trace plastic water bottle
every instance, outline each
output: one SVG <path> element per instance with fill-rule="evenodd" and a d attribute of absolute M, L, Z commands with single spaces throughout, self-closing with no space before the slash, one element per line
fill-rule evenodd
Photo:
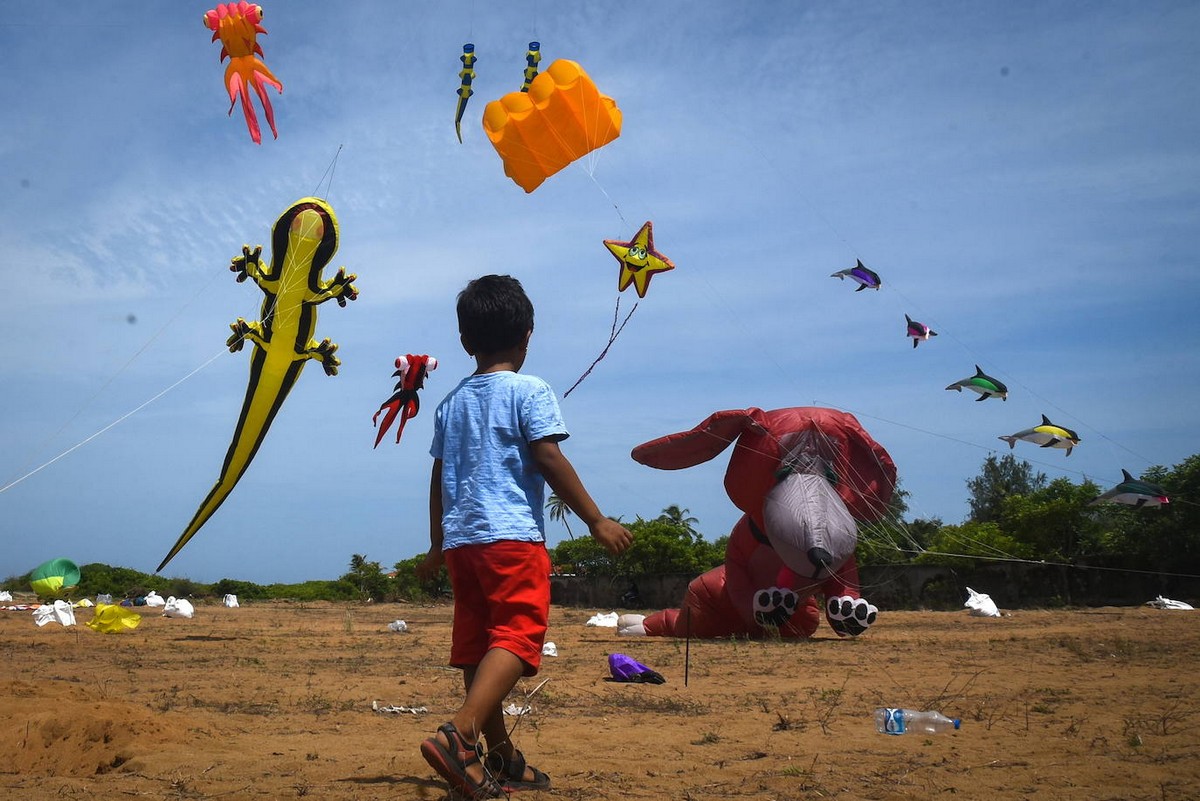
<path fill-rule="evenodd" d="M 877 731 L 893 735 L 912 733 L 933 734 L 960 729 L 961 719 L 950 719 L 937 711 L 919 711 L 896 708 L 878 708 L 874 714 Z"/>

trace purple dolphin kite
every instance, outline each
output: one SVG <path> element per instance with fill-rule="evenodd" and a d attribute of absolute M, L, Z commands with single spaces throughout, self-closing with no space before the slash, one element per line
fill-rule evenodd
<path fill-rule="evenodd" d="M 848 276 L 859 283 L 856 292 L 868 288 L 878 290 L 882 283 L 878 274 L 868 268 L 858 259 L 856 266 L 852 268 L 848 268 L 831 274 L 831 277 L 837 277 L 843 280 Z"/>

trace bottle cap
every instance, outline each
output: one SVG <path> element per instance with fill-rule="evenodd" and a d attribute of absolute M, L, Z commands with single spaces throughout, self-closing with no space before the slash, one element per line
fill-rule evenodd
<path fill-rule="evenodd" d="M 960 730 L 961 719 L 955 718 L 954 720 L 953 718 L 954 729 L 958 730 L 959 728 Z"/>

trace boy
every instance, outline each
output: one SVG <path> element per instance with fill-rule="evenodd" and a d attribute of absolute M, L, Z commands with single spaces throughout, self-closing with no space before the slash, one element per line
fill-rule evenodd
<path fill-rule="evenodd" d="M 434 458 L 430 490 L 430 549 L 417 574 L 428 579 L 445 563 L 449 571 L 455 602 L 450 664 L 463 670 L 466 698 L 456 715 L 420 746 L 424 758 L 455 789 L 469 797 L 495 797 L 518 789 L 549 789 L 549 776 L 529 766 L 507 738 L 501 704 L 521 677 L 537 674 L 548 621 L 550 561 L 544 543 L 543 496 L 546 483 L 587 526 L 592 536 L 612 554 L 622 553 L 633 540 L 629 530 L 602 515 L 557 443 L 568 436 L 552 389 L 538 377 L 519 375 L 533 329 L 533 307 L 518 281 L 510 276 L 487 275 L 470 282 L 457 298 L 460 340 L 477 369 L 449 393 L 436 410 L 431 454 Z M 485 766 L 481 736 L 489 743 Z"/>

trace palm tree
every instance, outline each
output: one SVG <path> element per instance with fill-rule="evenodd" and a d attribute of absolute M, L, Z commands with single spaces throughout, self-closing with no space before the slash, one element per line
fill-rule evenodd
<path fill-rule="evenodd" d="M 549 510 L 549 518 L 553 521 L 561 521 L 566 528 L 570 539 L 574 539 L 568 520 L 572 513 L 568 505 L 562 498 L 553 493 L 551 493 L 545 507 Z"/>
<path fill-rule="evenodd" d="M 664 509 L 660 519 L 682 528 L 686 530 L 689 535 L 696 535 L 696 531 L 693 525 L 699 522 L 697 518 L 688 516 L 691 510 L 686 509 L 682 509 L 678 506 L 673 504 Z"/>

